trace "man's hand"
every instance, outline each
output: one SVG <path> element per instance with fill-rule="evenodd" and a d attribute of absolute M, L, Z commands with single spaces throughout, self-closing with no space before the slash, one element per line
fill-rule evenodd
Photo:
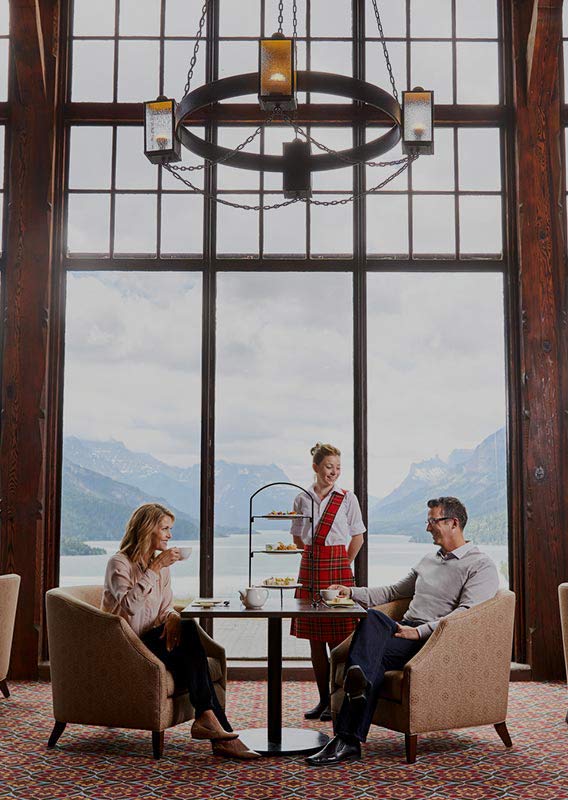
<path fill-rule="evenodd" d="M 181 620 L 180 615 L 176 612 L 171 612 L 166 619 L 161 637 L 166 639 L 166 649 L 170 652 L 179 644 L 181 637 Z"/>
<path fill-rule="evenodd" d="M 397 623 L 397 631 L 394 635 L 395 637 L 407 639 L 413 639 L 417 640 L 421 638 L 420 637 L 417 628 L 410 626 L 405 626 Z"/>
<path fill-rule="evenodd" d="M 345 597 L 349 598 L 351 595 L 351 588 L 340 584 L 332 584 L 327 588 L 331 589 L 335 589 L 339 591 L 339 597 Z"/>
<path fill-rule="evenodd" d="M 181 556 L 179 549 L 175 547 L 173 547 L 161 552 L 151 563 L 149 568 L 158 573 L 159 573 L 161 569 L 169 566 L 179 560 L 180 560 Z"/>

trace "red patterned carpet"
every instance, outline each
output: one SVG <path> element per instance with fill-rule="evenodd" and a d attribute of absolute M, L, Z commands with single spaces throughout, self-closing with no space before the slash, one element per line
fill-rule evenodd
<path fill-rule="evenodd" d="M 566 687 L 561 683 L 511 684 L 508 725 L 514 746 L 507 752 L 491 726 L 420 737 L 417 763 L 408 766 L 404 760 L 402 736 L 373 727 L 362 761 L 327 769 L 308 768 L 301 757 L 273 758 L 243 764 L 211 757 L 209 744 L 190 741 L 188 724 L 167 731 L 164 757 L 160 762 L 152 760 L 150 734 L 68 725 L 56 749 L 49 752 L 45 747 L 52 726 L 50 684 L 25 682 L 11 685 L 12 695 L 7 701 L 0 697 L 0 800 L 84 800 L 142 798 L 197 800 L 258 800 L 303 798 L 333 800 L 423 800 L 501 800 L 505 798 L 525 798 L 529 800 L 568 800 L 568 725 L 564 722 L 568 703 Z M 261 683 L 237 683 L 230 685 L 228 714 L 236 727 L 254 727 L 265 719 L 265 685 Z M 285 725 L 302 726 L 301 711 L 316 700 L 313 683 L 285 683 Z M 330 732 L 331 724 L 315 723 Z"/>

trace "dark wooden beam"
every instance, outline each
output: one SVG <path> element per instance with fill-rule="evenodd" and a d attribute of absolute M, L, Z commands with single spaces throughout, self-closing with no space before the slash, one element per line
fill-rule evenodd
<path fill-rule="evenodd" d="M 143 124 L 143 111 L 141 103 L 66 103 L 65 108 L 65 119 L 68 124 L 83 123 L 106 124 Z M 388 118 L 380 112 L 367 106 L 362 107 L 351 104 L 326 104 L 308 105 L 300 104 L 294 118 L 301 124 L 312 122 L 321 125 L 343 125 L 363 121 L 376 124 L 390 124 Z M 456 105 L 437 105 L 435 111 L 436 124 L 442 125 L 460 123 L 466 125 L 500 125 L 508 120 L 508 111 L 502 107 L 478 105 L 467 108 Z M 266 113 L 260 111 L 258 103 L 242 104 L 224 104 L 220 103 L 201 110 L 192 116 L 193 125 L 201 125 L 211 121 L 223 124 L 236 124 L 257 125 L 266 120 Z"/>
<path fill-rule="evenodd" d="M 527 51 L 534 9 L 532 1 L 518 0 L 512 4 L 513 62 L 516 120 L 516 175 L 518 198 L 518 275 L 519 327 L 515 333 L 519 342 L 520 380 L 521 419 L 522 483 L 521 491 L 525 557 L 524 586 L 518 599 L 524 606 L 527 655 L 535 679 L 564 677 L 564 670 L 556 592 L 559 583 L 568 579 L 568 446 L 568 318 L 567 314 L 564 188 L 562 163 L 563 137 L 560 118 L 560 80 L 557 56 L 562 36 L 561 0 L 538 2 L 529 58 Z M 530 63 L 530 80 L 526 70 Z"/>
<path fill-rule="evenodd" d="M 16 572 L 23 577 L 13 645 L 12 672 L 15 678 L 33 678 L 37 675 L 38 637 L 43 595 L 42 574 L 44 535 L 44 505 L 46 392 L 52 249 L 53 88 L 49 78 L 54 75 L 53 55 L 53 27 L 49 24 L 57 7 L 57 0 L 42 0 L 42 10 L 33 0 L 20 0 L 11 3 L 11 41 L 12 79 L 9 91 L 10 115 L 10 148 L 8 158 L 7 260 L 4 283 L 4 320 L 2 406 L 2 428 L 0 441 L 1 512 L 0 571 Z"/>

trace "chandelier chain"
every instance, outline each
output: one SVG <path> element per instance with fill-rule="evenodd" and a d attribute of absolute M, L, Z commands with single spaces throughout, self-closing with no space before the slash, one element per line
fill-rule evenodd
<path fill-rule="evenodd" d="M 377 0 L 372 0 L 380 38 L 382 46 L 390 81 L 395 99 L 398 101 L 398 92 L 396 86 L 392 67 L 386 43 L 382 24 L 378 6 Z"/>
<path fill-rule="evenodd" d="M 191 81 L 192 80 L 200 44 L 203 34 L 203 30 L 207 13 L 212 0 L 204 0 L 204 1 L 201 11 L 201 15 L 198 28 L 196 35 L 193 53 L 190 62 L 186 83 L 184 89 L 184 97 L 189 93 Z"/>
<path fill-rule="evenodd" d="M 319 201 L 311 199 L 307 200 L 311 205 L 324 206 L 332 206 L 345 205 L 367 195 L 372 194 L 377 192 L 405 171 L 418 156 L 410 156 L 395 172 L 383 180 L 378 184 L 371 188 L 338 200 L 328 201 Z"/>
<path fill-rule="evenodd" d="M 297 37 L 297 0 L 293 0 L 292 8 L 293 10 L 293 38 L 296 39 Z"/>
<path fill-rule="evenodd" d="M 283 9 L 284 5 L 283 0 L 279 0 L 278 9 L 278 32 L 283 35 Z"/>
<path fill-rule="evenodd" d="M 373 161 L 360 161 L 350 158 L 318 141 L 308 133 L 289 116 L 283 113 L 283 117 L 294 129 L 298 135 L 298 133 L 308 141 L 319 149 L 333 156 L 351 166 L 361 165 L 373 167 L 379 167 L 396 166 L 408 162 L 408 157 L 390 161 L 377 162 Z"/>

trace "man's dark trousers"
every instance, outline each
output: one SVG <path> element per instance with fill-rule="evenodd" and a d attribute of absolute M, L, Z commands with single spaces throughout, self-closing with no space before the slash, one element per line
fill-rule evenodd
<path fill-rule="evenodd" d="M 354 737 L 361 742 L 365 742 L 376 706 L 381 685 L 384 678 L 385 671 L 401 669 L 415 654 L 423 644 L 421 640 L 398 638 L 393 637 L 398 627 L 396 622 L 382 612 L 370 608 L 366 618 L 360 622 L 354 634 L 347 660 L 345 670 L 354 665 L 360 666 L 371 686 L 367 689 L 367 702 L 358 706 L 352 705 L 346 695 L 336 720 L 335 733 L 348 740 Z"/>

